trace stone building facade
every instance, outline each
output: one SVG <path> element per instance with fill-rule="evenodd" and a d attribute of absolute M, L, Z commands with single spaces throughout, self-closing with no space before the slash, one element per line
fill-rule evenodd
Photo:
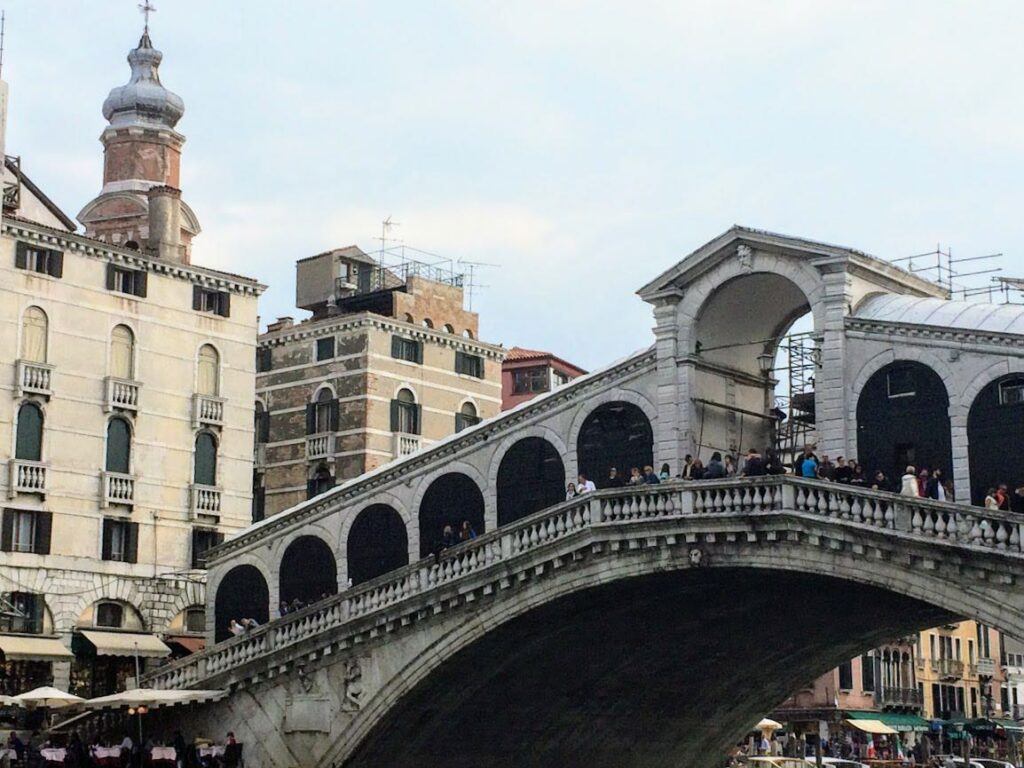
<path fill-rule="evenodd" d="M 270 324 L 259 340 L 257 387 L 257 464 L 254 476 L 254 521 L 272 515 L 357 476 L 499 413 L 501 402 L 501 363 L 506 350 L 478 340 L 478 316 L 463 309 L 463 290 L 455 275 L 419 275 L 401 266 L 382 268 L 355 246 L 300 260 L 297 265 L 297 304 L 314 315 L 299 324 L 286 317 Z"/>
<path fill-rule="evenodd" d="M 143 203 L 117 237 L 91 216 L 110 207 L 87 207 L 83 220 L 92 236 L 74 233 L 74 224 L 17 169 L 8 164 L 0 247 L 0 395 L 0 506 L 3 512 L 0 569 L 0 645 L 4 694 L 51 682 L 87 695 L 108 692 L 135 668 L 130 656 L 159 657 L 200 647 L 195 631 L 203 626 L 205 550 L 250 522 L 257 299 L 264 287 L 250 279 L 190 264 L 181 208 L 175 173 L 149 173 L 151 145 L 129 141 L 118 150 L 121 161 L 133 166 L 130 197 Z M 161 88 L 155 69 L 160 57 L 146 34 L 132 53 L 133 83 L 115 90 L 118 106 L 109 129 L 131 136 L 173 132 L 181 101 Z M 136 78 L 139 62 L 147 62 L 147 78 Z M 109 145 L 105 182 L 112 180 Z"/>

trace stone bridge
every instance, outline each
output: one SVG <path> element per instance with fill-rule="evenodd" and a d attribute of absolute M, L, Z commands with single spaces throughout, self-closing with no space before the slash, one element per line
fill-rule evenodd
<path fill-rule="evenodd" d="M 164 669 L 147 681 L 161 687 L 231 688 L 230 698 L 178 717 L 175 725 L 196 733 L 232 729 L 245 744 L 250 762 L 263 766 L 480 766 L 697 766 L 712 760 L 774 703 L 814 675 L 886 638 L 968 615 L 1017 636 L 1024 636 L 1024 559 L 1019 522 L 1007 514 L 787 477 L 673 483 L 601 492 L 571 500 L 347 591 Z"/>

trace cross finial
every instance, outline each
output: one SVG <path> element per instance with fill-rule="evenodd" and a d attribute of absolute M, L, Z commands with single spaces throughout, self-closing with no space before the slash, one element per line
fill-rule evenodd
<path fill-rule="evenodd" d="M 155 6 L 148 0 L 143 0 L 143 2 L 138 5 L 139 10 L 144 16 L 144 33 L 148 33 L 148 27 L 149 17 L 151 13 L 156 11 Z"/>

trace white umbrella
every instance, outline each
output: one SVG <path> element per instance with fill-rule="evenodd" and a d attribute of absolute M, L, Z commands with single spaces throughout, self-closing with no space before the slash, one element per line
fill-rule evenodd
<path fill-rule="evenodd" d="M 755 730 L 764 731 L 772 731 L 780 729 L 783 727 L 780 723 L 769 718 L 764 718 L 755 726 Z"/>
<path fill-rule="evenodd" d="M 144 707 L 148 709 L 155 709 L 160 707 L 211 701 L 215 701 L 226 696 L 227 691 L 219 690 L 172 690 L 150 689 L 131 689 L 126 691 L 88 700 L 84 705 L 90 709 L 115 708 L 129 707 L 134 708 Z"/>
<path fill-rule="evenodd" d="M 31 709 L 39 707 L 52 708 L 59 708 L 81 703 L 85 700 L 54 687 L 44 686 L 18 695 L 11 698 L 11 704 Z"/>

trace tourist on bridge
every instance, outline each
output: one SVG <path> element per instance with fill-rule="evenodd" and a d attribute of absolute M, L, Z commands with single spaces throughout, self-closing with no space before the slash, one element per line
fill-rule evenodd
<path fill-rule="evenodd" d="M 693 456 L 690 454 L 685 454 L 682 470 L 680 474 L 680 478 L 686 480 L 692 480 L 692 474 Z"/>
<path fill-rule="evenodd" d="M 609 469 L 609 475 L 606 483 L 606 487 L 611 488 L 620 488 L 625 486 L 625 482 L 622 477 L 618 474 L 616 466 Z"/>
<path fill-rule="evenodd" d="M 722 458 L 721 453 L 716 451 L 712 455 L 704 471 L 703 479 L 721 479 L 727 476 L 726 468 Z"/>
<path fill-rule="evenodd" d="M 691 467 L 691 480 L 700 480 L 706 478 L 706 468 L 701 460 L 697 457 L 694 461 Z M 661 477 L 662 481 L 667 478 Z"/>
<path fill-rule="evenodd" d="M 754 448 L 750 448 L 748 451 L 742 474 L 744 477 L 750 477 L 763 476 L 767 474 L 766 466 L 763 458 L 759 452 Z"/>
<path fill-rule="evenodd" d="M 900 495 L 916 497 L 920 497 L 921 493 L 919 487 L 915 468 L 912 466 L 907 466 L 906 470 L 901 479 L 901 486 Z"/>
<path fill-rule="evenodd" d="M 1011 495 L 1010 500 L 1010 511 L 1020 514 L 1024 514 L 1024 486 L 1018 486 Z"/>
<path fill-rule="evenodd" d="M 648 465 L 644 467 L 644 484 L 660 484 L 659 476 L 654 471 L 653 466 Z"/>
<path fill-rule="evenodd" d="M 723 460 L 726 471 L 726 477 L 734 477 L 737 473 L 736 462 L 733 456 L 729 455 L 726 455 Z"/>
<path fill-rule="evenodd" d="M 769 448 L 766 452 L 765 457 L 766 474 L 770 475 L 786 475 L 786 468 L 777 450 L 773 448 Z"/>
<path fill-rule="evenodd" d="M 829 481 L 833 481 L 835 478 L 835 466 L 830 460 L 828 455 L 824 454 L 823 455 L 820 462 L 817 467 L 817 477 L 822 480 Z"/>
<path fill-rule="evenodd" d="M 794 472 L 801 477 L 809 479 L 814 479 L 818 477 L 818 461 L 810 445 L 804 447 L 803 455 L 795 462 L 794 468 Z"/>
<path fill-rule="evenodd" d="M 941 469 L 937 468 L 932 471 L 930 476 L 927 481 L 926 490 L 927 497 L 935 500 L 944 501 L 948 500 L 945 487 L 943 480 L 943 474 Z"/>
<path fill-rule="evenodd" d="M 923 468 L 918 474 L 918 495 L 923 498 L 929 498 L 928 489 L 928 485 L 930 477 L 930 474 L 928 470 Z"/>
<path fill-rule="evenodd" d="M 568 482 L 566 489 L 566 497 L 565 497 L 567 501 L 575 498 L 578 494 L 576 486 L 573 482 Z"/>
<path fill-rule="evenodd" d="M 836 460 L 836 464 L 833 476 L 835 482 L 848 484 L 852 482 L 853 468 L 847 462 L 844 457 L 840 456 Z"/>
<path fill-rule="evenodd" d="M 641 485 L 645 484 L 645 479 L 643 475 L 638 467 L 632 467 L 630 475 L 629 485 Z"/>
<path fill-rule="evenodd" d="M 853 462 L 850 481 L 850 484 L 861 487 L 865 487 L 867 484 L 867 479 L 862 465 L 858 462 Z"/>
<path fill-rule="evenodd" d="M 442 536 L 442 544 L 441 548 L 444 549 L 457 545 L 458 541 L 451 524 L 446 524 L 443 529 Z"/>
<path fill-rule="evenodd" d="M 890 482 L 888 478 L 882 470 L 877 470 L 874 475 L 871 485 L 871 490 L 886 491 L 890 491 L 892 490 Z"/>
<path fill-rule="evenodd" d="M 663 482 L 667 481 L 671 479 L 670 465 L 664 462 L 659 473 L 659 480 Z M 701 465 L 701 470 L 703 470 L 703 466 L 698 458 L 694 463 Z"/>
<path fill-rule="evenodd" d="M 464 520 L 459 531 L 459 542 L 465 542 L 477 538 L 477 533 L 468 520 Z"/>
<path fill-rule="evenodd" d="M 590 480 L 582 473 L 578 475 L 577 490 L 579 494 L 596 491 L 596 486 L 593 481 Z"/>

